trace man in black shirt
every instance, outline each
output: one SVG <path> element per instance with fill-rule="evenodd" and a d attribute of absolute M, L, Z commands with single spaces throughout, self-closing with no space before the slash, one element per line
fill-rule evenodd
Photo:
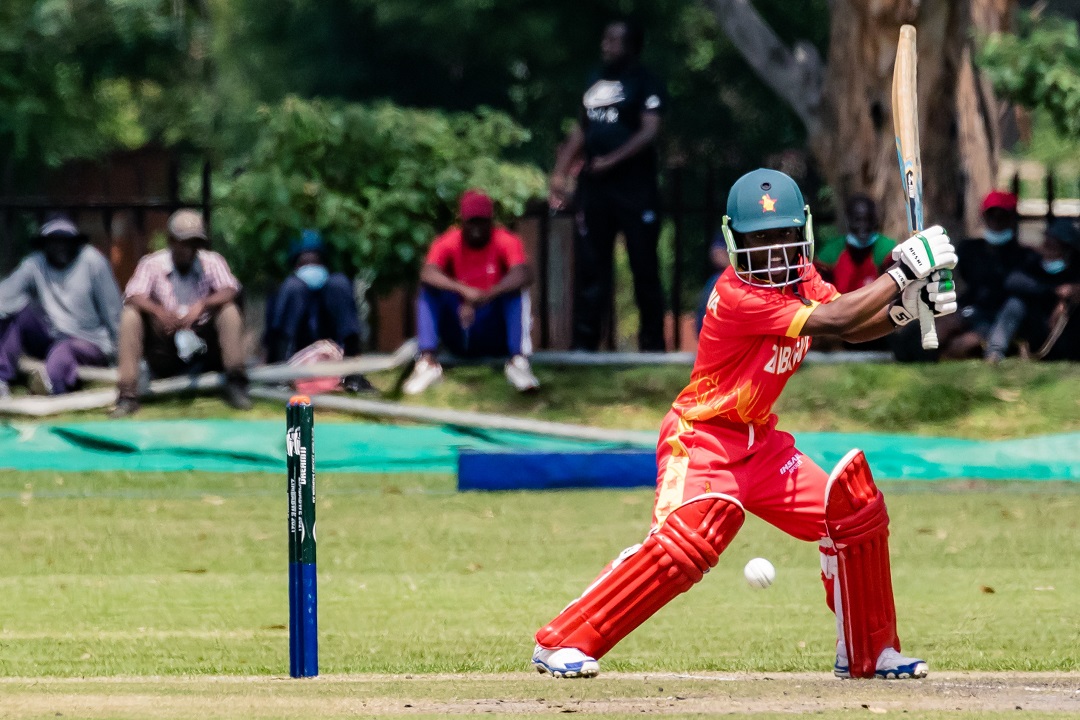
<path fill-rule="evenodd" d="M 555 211 L 568 207 L 568 177 L 572 168 L 582 163 L 577 185 L 578 233 L 575 248 L 575 284 L 573 345 L 576 349 L 597 350 L 601 337 L 601 318 L 609 307 L 612 289 L 612 255 L 616 233 L 624 232 L 640 318 L 639 347 L 642 351 L 664 351 L 663 302 L 657 259 L 657 245 L 660 228 L 656 144 L 666 99 L 661 85 L 639 62 L 644 37 L 641 29 L 626 21 L 615 21 L 606 26 L 601 42 L 602 66 L 591 75 L 583 97 L 580 118 L 558 152 L 551 182 L 549 203 Z"/>

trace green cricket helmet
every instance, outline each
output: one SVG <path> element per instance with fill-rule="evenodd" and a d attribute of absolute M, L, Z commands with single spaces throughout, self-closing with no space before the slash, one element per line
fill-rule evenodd
<path fill-rule="evenodd" d="M 770 169 L 758 169 L 739 178 L 730 190 L 722 228 L 733 267 L 737 277 L 748 284 L 760 287 L 778 287 L 801 282 L 813 262 L 814 244 L 811 213 L 796 182 L 789 175 Z M 779 228 L 796 228 L 800 230 L 800 239 L 794 242 L 750 248 L 741 247 L 735 236 Z"/>

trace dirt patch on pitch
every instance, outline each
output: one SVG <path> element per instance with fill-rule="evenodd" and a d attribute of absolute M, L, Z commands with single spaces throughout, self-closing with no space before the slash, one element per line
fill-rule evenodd
<path fill-rule="evenodd" d="M 858 711 L 882 714 L 907 711 L 1060 712 L 1080 715 L 1080 673 L 938 673 L 922 681 L 839 681 L 822 674 L 605 674 L 592 681 L 559 681 L 523 673 L 496 675 L 340 675 L 300 681 L 267 677 L 107 678 L 64 679 L 0 679 L 0 699 L 4 717 L 136 717 L 159 718 L 218 717 L 270 718 L 306 716 L 326 717 L 472 714 L 520 715 L 542 713 L 584 713 L 596 715 L 757 714 Z"/>

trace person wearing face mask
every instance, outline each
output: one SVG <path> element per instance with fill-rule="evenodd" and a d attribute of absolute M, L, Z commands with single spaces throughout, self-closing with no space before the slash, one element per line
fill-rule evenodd
<path fill-rule="evenodd" d="M 0 398 L 10 397 L 10 383 L 17 377 L 19 356 L 25 354 L 45 361 L 44 368 L 30 373 L 30 389 L 37 394 L 63 394 L 78 386 L 78 365 L 105 366 L 115 357 L 121 304 L 119 289 L 107 259 L 89 243 L 87 238 L 67 216 L 56 215 L 44 223 L 35 239 L 38 249 L 23 260 L 14 272 L 0 283 Z"/>
<path fill-rule="evenodd" d="M 991 363 L 999 362 L 1007 354 L 1014 339 L 1027 341 L 1032 349 L 1043 345 L 1057 316 L 1063 314 L 1070 318 L 1058 338 L 1046 352 L 1045 360 L 1080 360 L 1080 321 L 1071 320 L 1071 312 L 1080 299 L 1080 230 L 1074 220 L 1061 218 L 1052 222 L 1047 228 L 1040 254 L 1029 258 L 1027 265 L 1010 272 L 1005 279 L 1005 289 L 1009 296 L 990 331 L 984 358 Z"/>
<path fill-rule="evenodd" d="M 981 206 L 984 225 L 982 236 L 963 240 L 957 247 L 962 291 L 959 297 L 959 312 L 939 324 L 940 357 L 944 359 L 960 359 L 984 356 L 990 334 L 1009 296 L 1005 286 L 1006 277 L 1012 271 L 1038 262 L 1038 253 L 1020 245 L 1017 239 L 1017 196 L 995 189 L 986 196 Z"/>
<path fill-rule="evenodd" d="M 320 232 L 313 229 L 306 229 L 290 244 L 289 257 L 293 270 L 267 302 L 265 343 L 268 363 L 290 360 L 299 352 L 321 341 L 330 341 L 340 349 L 340 357 L 355 357 L 361 354 L 361 327 L 351 280 L 343 273 L 329 271 L 327 246 Z M 356 374 L 342 378 L 343 387 L 351 392 L 368 391 L 374 389 L 364 375 Z"/>
<path fill-rule="evenodd" d="M 490 357 L 509 356 L 504 369 L 507 380 L 521 393 L 539 389 L 539 382 L 532 371 L 529 359 L 531 352 L 531 314 L 528 288 L 533 278 L 521 238 L 493 222 L 493 200 L 479 190 L 468 190 L 460 198 L 461 225 L 450 229 L 434 240 L 420 273 L 421 286 L 417 303 L 417 335 L 419 355 L 412 371 L 403 386 L 403 393 L 410 395 L 421 393 L 442 378 L 443 370 L 436 357 L 440 344 L 460 357 Z"/>
<path fill-rule="evenodd" d="M 848 200 L 845 207 L 845 214 L 848 231 L 844 237 L 836 238 L 824 244 L 816 260 L 822 275 L 842 293 L 848 293 L 870 284 L 884 272 L 884 267 L 891 264 L 891 253 L 896 244 L 894 240 L 880 233 L 880 227 L 874 200 L 863 194 L 854 194 Z"/>
<path fill-rule="evenodd" d="M 250 409 L 243 337 L 243 318 L 237 300 L 242 288 L 223 257 L 207 248 L 208 237 L 202 215 L 195 210 L 183 209 L 173 213 L 167 223 L 168 248 L 147 255 L 140 260 L 125 289 L 125 303 L 120 322 L 118 360 L 118 400 L 110 416 L 116 418 L 132 415 L 139 410 L 138 391 L 140 362 L 144 357 L 154 377 L 169 377 L 191 372 L 223 370 L 227 379 L 222 391 L 223 400 L 236 409 Z"/>

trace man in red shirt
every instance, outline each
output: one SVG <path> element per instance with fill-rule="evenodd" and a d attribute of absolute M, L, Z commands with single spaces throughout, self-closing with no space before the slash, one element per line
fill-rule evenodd
<path fill-rule="evenodd" d="M 874 201 L 866 195 L 854 194 L 848 200 L 845 211 L 848 232 L 844 237 L 831 239 L 816 255 L 815 261 L 825 277 L 842 293 L 847 293 L 870 284 L 883 273 L 891 261 L 891 253 L 897 242 L 879 232 L 880 228 Z"/>
<path fill-rule="evenodd" d="M 525 392 L 537 389 L 540 385 L 531 369 L 528 357 L 531 352 L 531 322 L 528 289 L 532 276 L 521 239 L 501 226 L 493 225 L 493 201 L 481 191 L 471 190 L 464 193 L 460 202 L 461 227 L 451 228 L 434 240 L 420 274 L 421 288 L 418 301 L 417 330 L 420 355 L 412 372 L 402 388 L 406 394 L 419 394 L 442 377 L 442 368 L 435 356 L 441 342 L 452 353 L 464 357 L 511 356 L 505 366 L 506 377 L 517 390 Z"/>
<path fill-rule="evenodd" d="M 662 423 L 657 453 L 658 475 L 651 531 L 643 543 L 625 550 L 578 599 L 537 632 L 532 662 L 539 671 L 558 677 L 591 677 L 600 672 L 597 659 L 681 592 L 688 590 L 714 566 L 750 511 L 798 539 L 819 543 L 827 602 L 836 615 L 838 636 L 834 673 L 840 677 L 922 678 L 927 672 L 926 662 L 900 654 L 889 566 L 888 515 L 861 451 L 852 450 L 829 475 L 795 448 L 793 436 L 777 429 L 772 406 L 810 348 L 811 336 L 830 335 L 856 342 L 880 337 L 917 316 L 920 296 L 940 315 L 956 311 L 951 282 L 939 282 L 933 271 L 955 266 L 955 252 L 943 228 L 933 227 L 898 246 L 889 272 L 867 286 L 842 296 L 813 269 L 812 217 L 794 180 L 780 172 L 761 169 L 741 177 L 730 190 L 723 228 L 732 265 L 721 274 L 710 296 L 692 376 Z"/>

